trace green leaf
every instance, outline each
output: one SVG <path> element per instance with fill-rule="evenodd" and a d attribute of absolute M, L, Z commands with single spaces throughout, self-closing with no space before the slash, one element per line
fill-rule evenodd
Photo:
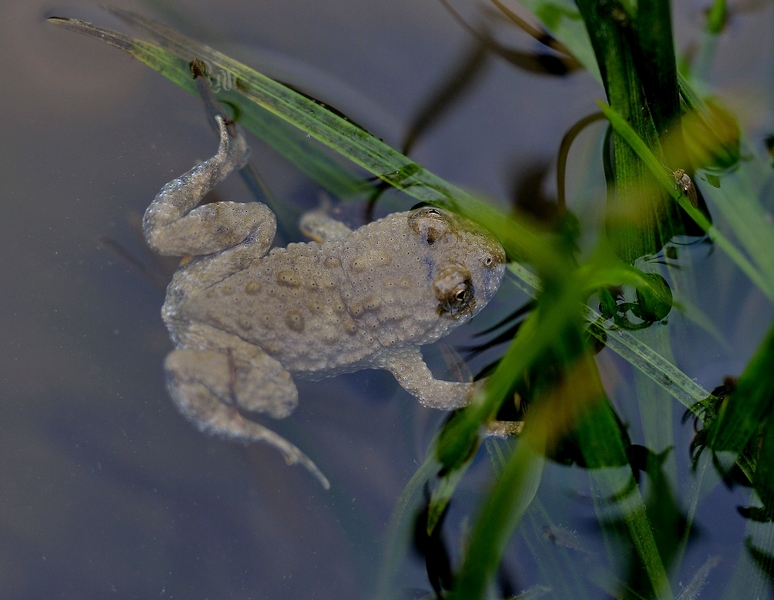
<path fill-rule="evenodd" d="M 726 0 L 714 0 L 714 1 L 707 15 L 707 30 L 713 34 L 720 34 L 725 26 L 727 16 L 727 11 Z"/>
<path fill-rule="evenodd" d="M 725 401 L 716 420 L 712 424 L 708 446 L 717 452 L 726 451 L 739 454 L 758 430 L 765 417 L 771 413 L 774 406 L 774 372 L 771 367 L 774 363 L 774 327 L 772 327 L 741 376 L 735 388 Z M 767 461 L 774 457 L 766 456 Z"/>
<path fill-rule="evenodd" d="M 634 27 L 637 41 L 636 50 L 636 65 L 640 83 L 643 88 L 656 130 L 661 137 L 680 119 L 680 106 L 675 55 L 672 28 L 672 21 L 669 0 L 650 0 L 646 2 L 639 2 Z"/>
<path fill-rule="evenodd" d="M 483 597 L 485 589 L 495 573 L 506 545 L 512 533 L 536 492 L 542 475 L 543 459 L 540 452 L 535 450 L 527 443 L 522 442 L 518 444 L 508 461 L 492 492 L 488 495 L 476 521 L 466 551 L 465 560 L 455 583 L 454 589 L 449 595 L 450 600 L 476 600 Z"/>
<path fill-rule="evenodd" d="M 655 178 L 670 195 L 678 202 L 683 209 L 736 264 L 770 300 L 774 300 L 774 279 L 764 278 L 756 268 L 717 228 L 713 226 L 704 214 L 692 205 L 686 196 L 675 186 L 674 179 L 668 175 L 661 164 L 643 141 L 620 114 L 599 100 L 599 105 L 615 130 L 629 145 L 648 168 Z"/>
<path fill-rule="evenodd" d="M 345 167 L 306 135 L 280 117 L 247 100 L 238 90 L 227 91 L 220 88 L 216 95 L 221 101 L 235 108 L 235 115 L 243 126 L 262 139 L 334 195 L 341 198 L 348 198 L 361 194 L 370 187 L 364 182 L 363 177 L 350 168 Z M 140 20 L 151 34 L 166 35 L 171 38 L 182 38 L 177 45 L 170 43 L 176 52 L 109 30 L 76 20 L 62 19 L 54 17 L 48 22 L 95 38 L 127 52 L 191 94 L 199 95 L 189 67 L 193 58 L 209 56 L 211 49 L 186 38 L 164 27 L 145 20 Z M 211 61 L 207 66 L 211 73 L 219 67 Z"/>
<path fill-rule="evenodd" d="M 673 364 L 627 331 L 621 329 L 614 324 L 589 328 L 592 335 L 651 379 L 687 408 L 694 408 L 696 404 L 711 396 L 710 393 L 681 371 Z M 533 297 L 537 296 L 541 287 L 538 278 L 522 265 L 511 263 L 507 269 L 517 276 L 516 284 L 527 294 Z M 602 316 L 596 311 L 584 306 L 583 312 L 586 322 L 597 325 Z"/>
<path fill-rule="evenodd" d="M 609 403 L 604 402 L 586 414 L 579 424 L 579 437 L 584 456 L 588 466 L 592 470 L 590 474 L 602 497 L 620 497 L 615 507 L 621 514 L 621 518 L 631 544 L 642 563 L 646 574 L 652 588 L 658 598 L 672 598 L 666 573 L 647 515 L 647 510 L 638 488 L 634 483 L 619 428 Z M 624 491 L 624 497 L 619 496 Z"/>
<path fill-rule="evenodd" d="M 470 464 L 470 459 L 462 466 L 448 473 L 441 478 L 437 486 L 434 490 L 431 496 L 428 509 L 427 526 L 427 534 L 431 535 L 434 529 L 445 510 L 458 485 Z"/>
<path fill-rule="evenodd" d="M 636 14 L 621 3 L 601 3 L 594 0 L 578 0 L 578 6 L 587 28 L 600 70 L 609 103 L 630 125 L 652 150 L 660 147 L 659 135 L 677 118 L 679 109 L 676 75 L 670 29 L 657 22 L 660 15 L 670 9 L 663 7 L 665 0 L 654 0 Z M 617 132 L 613 135 L 614 191 L 608 199 L 606 226 L 611 244 L 624 262 L 631 264 L 644 255 L 657 253 L 675 235 L 684 233 L 682 217 L 678 207 L 659 189 L 647 169 Z M 649 63 L 648 59 L 658 60 L 663 69 Z M 658 43 L 659 49 L 644 46 Z M 662 67 L 671 59 L 671 68 Z"/>

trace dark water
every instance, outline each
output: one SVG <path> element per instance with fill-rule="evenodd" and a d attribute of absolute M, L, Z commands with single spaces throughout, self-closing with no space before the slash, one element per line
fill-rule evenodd
<path fill-rule="evenodd" d="M 215 139 L 205 122 L 200 102 L 122 52 L 45 23 L 46 15 L 73 16 L 116 28 L 121 25 L 95 7 L 5 0 L 0 8 L 0 55 L 3 63 L 0 249 L 0 323 L 0 598 L 366 598 L 373 592 L 387 522 L 397 497 L 417 467 L 443 415 L 419 407 L 387 374 L 367 372 L 300 386 L 301 406 L 278 430 L 309 454 L 332 481 L 327 493 L 301 468 L 288 468 L 274 450 L 232 444 L 201 435 L 175 412 L 163 387 L 161 364 L 171 346 L 159 315 L 164 292 L 152 279 L 169 273 L 169 265 L 155 263 L 138 234 L 139 217 L 162 184 L 214 153 Z M 397 146 L 421 104 L 466 50 L 470 39 L 437 2 L 263 0 L 205 6 L 196 2 L 126 2 L 121 4 L 255 64 L 270 65 L 279 78 L 299 79 L 387 142 Z M 602 89 L 585 73 L 557 79 L 523 73 L 493 58 L 476 87 L 418 143 L 412 156 L 444 179 L 506 199 L 529 169 L 552 160 L 565 129 L 593 109 Z M 771 320 L 771 306 L 738 275 L 732 278 L 724 256 L 693 249 L 701 309 L 718 330 L 724 344 L 678 315 L 673 317 L 672 348 L 679 367 L 709 389 L 743 368 Z M 543 583 L 552 547 L 575 554 L 580 567 L 604 554 L 591 506 L 583 498 L 583 472 L 548 465 L 539 497 L 556 527 L 536 552 L 518 532 L 503 562 L 518 590 Z M 754 141 L 772 125 L 771 6 L 733 18 L 719 51 L 716 86 L 741 116 Z M 747 502 L 743 493 L 719 486 L 699 502 L 698 535 L 674 581 L 685 584 L 709 557 L 721 556 L 700 598 L 721 598 L 735 571 L 746 524 L 733 507 Z M 317 189 L 271 150 L 252 140 L 254 160 L 277 196 L 304 208 L 317 204 Z M 492 474 L 484 450 L 457 494 L 447 526 L 455 557 L 465 516 L 472 513 Z M 638 442 L 644 443 L 636 407 L 626 403 L 633 386 L 630 369 L 610 354 L 599 357 L 607 389 Z M 680 427 L 682 408 L 663 393 L 658 411 L 674 414 L 674 437 L 646 440 L 655 452 L 675 444 L 678 497 L 686 499 L 693 484 L 685 466 L 691 426 Z M 525 300 L 507 283 L 489 311 L 448 341 L 457 345 Z M 703 3 L 679 2 L 675 11 L 679 48 L 696 38 Z M 598 175 L 594 135 L 589 134 L 573 168 L 577 180 Z M 399 586 L 430 591 L 422 564 L 408 556 Z M 118 244 L 151 271 L 141 274 L 103 241 Z M 248 199 L 238 181 L 228 181 L 217 191 L 223 198 Z M 439 376 L 444 376 L 444 360 L 437 348 L 425 353 Z M 593 216 L 598 196 L 577 201 L 578 212 Z M 535 48 L 523 34 L 505 34 L 504 39 L 523 48 Z M 538 516 L 523 527 L 546 531 Z M 475 19 L 475 8 L 468 2 L 458 8 Z M 472 365 L 474 372 L 492 358 L 490 354 Z M 393 199 L 395 208 L 414 204 Z"/>

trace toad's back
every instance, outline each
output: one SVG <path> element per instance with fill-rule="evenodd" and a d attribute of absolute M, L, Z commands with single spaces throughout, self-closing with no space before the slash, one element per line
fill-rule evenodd
<path fill-rule="evenodd" d="M 414 346 L 435 341 L 452 325 L 436 311 L 438 303 L 431 285 L 438 260 L 446 257 L 441 244 L 433 249 L 409 228 L 406 213 L 398 213 L 354 231 L 344 239 L 322 243 L 292 244 L 285 248 L 276 248 L 266 256 L 253 261 L 249 267 L 186 300 L 181 309 L 187 319 L 206 323 L 235 334 L 272 355 L 289 371 L 310 376 L 327 376 L 371 366 L 374 359 L 385 348 L 406 345 Z"/>

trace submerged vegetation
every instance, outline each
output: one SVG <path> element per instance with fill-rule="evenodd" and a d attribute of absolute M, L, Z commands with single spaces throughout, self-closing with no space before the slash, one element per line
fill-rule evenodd
<path fill-rule="evenodd" d="M 216 95 L 242 125 L 284 155 L 332 195 L 345 200 L 370 197 L 372 208 L 387 187 L 397 188 L 417 201 L 437 204 L 478 221 L 499 237 L 509 256 L 511 281 L 533 298 L 492 329 L 477 350 L 509 343 L 499 360 L 485 369 L 487 384 L 470 406 L 450 416 L 401 498 L 393 515 L 387 552 L 375 595 L 395 598 L 392 579 L 412 539 L 425 558 L 434 596 L 463 600 L 510 597 L 518 592 L 501 561 L 516 530 L 534 553 L 543 581 L 515 597 L 586 598 L 604 593 L 617 598 L 697 598 L 719 559 L 710 555 L 681 588 L 675 577 L 695 534 L 696 505 L 718 484 L 748 486 L 748 504 L 738 511 L 749 523 L 741 556 L 730 580 L 713 583 L 719 598 L 763 597 L 774 573 L 772 537 L 774 514 L 774 377 L 774 330 L 770 331 L 744 371 L 708 392 L 670 362 L 669 316 L 690 306 L 694 274 L 686 244 L 697 243 L 726 254 L 735 268 L 770 301 L 774 301 L 774 229 L 762 196 L 773 175 L 768 157 L 750 145 L 729 109 L 703 91 L 702 74 L 675 53 L 669 1 L 522 0 L 533 17 L 525 19 L 498 0 L 492 0 L 497 17 L 525 30 L 546 46 L 541 53 L 520 52 L 500 45 L 494 37 L 465 23 L 474 41 L 470 55 L 419 114 L 402 147 L 405 154 L 474 77 L 488 55 L 496 55 L 518 68 L 559 77 L 582 67 L 601 82 L 607 100 L 568 132 L 558 154 L 558 202 L 522 207 L 506 214 L 438 177 L 330 109 L 201 44 L 159 24 L 119 10 L 114 14 L 154 41 L 145 42 L 78 21 L 52 19 L 56 24 L 92 35 L 135 56 L 189 92 L 198 92 L 189 67 L 195 58 L 208 67 L 208 75 L 228 74 L 235 86 Z M 605 120 L 606 129 L 600 157 L 606 180 L 605 217 L 592 244 L 581 241 L 584 226 L 567 201 L 565 165 L 579 132 Z M 592 502 L 607 557 L 591 559 L 578 537 L 556 525 L 538 495 L 542 475 L 551 463 L 575 467 L 573 479 Z M 449 504 L 482 443 L 490 454 L 496 477 L 473 516 L 459 561 L 453 561 L 442 535 Z M 604 386 L 595 354 L 605 347 L 633 366 L 636 396 L 628 400 L 641 412 L 644 440 L 637 444 Z M 670 404 L 657 399 L 666 395 L 682 404 L 697 433 L 690 448 L 674 447 Z M 711 51 L 725 24 L 726 2 L 716 0 L 708 13 L 699 66 L 711 64 Z M 674 454 L 691 455 L 693 487 L 679 487 Z M 520 436 L 503 440 L 483 436 L 504 421 L 517 422 Z M 324 150 L 320 142 L 378 178 L 378 184 Z"/>

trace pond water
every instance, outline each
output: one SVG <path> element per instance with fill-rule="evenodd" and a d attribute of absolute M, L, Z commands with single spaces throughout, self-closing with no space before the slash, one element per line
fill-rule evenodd
<path fill-rule="evenodd" d="M 384 553 L 389 519 L 399 495 L 418 467 L 445 414 L 420 407 L 386 372 L 366 371 L 319 382 L 299 382 L 300 406 L 290 419 L 270 425 L 308 453 L 332 482 L 326 492 L 302 468 L 290 467 L 269 447 L 234 444 L 200 434 L 175 411 L 164 387 L 162 363 L 171 346 L 159 312 L 174 264 L 153 259 L 138 229 L 142 213 L 163 184 L 214 153 L 216 143 L 199 100 L 119 50 L 45 23 L 48 16 L 76 17 L 128 32 L 119 21 L 92 3 L 74 5 L 6 0 L 0 7 L 0 53 L 4 58 L 4 131 L 0 164 L 4 215 L 0 223 L 0 307 L 4 341 L 0 355 L 0 524 L 0 595 L 4 598 L 275 598 L 361 599 L 373 596 Z M 342 111 L 396 148 L 421 108 L 471 49 L 470 37 L 439 2 L 344 0 L 316 3 L 294 0 L 233 1 L 207 6 L 197 1 L 115 3 L 162 22 L 284 81 L 290 81 Z M 502 209 L 536 171 L 547 170 L 542 189 L 554 196 L 552 167 L 563 134 L 575 121 L 594 111 L 603 89 L 585 72 L 558 77 L 527 73 L 491 56 L 475 83 L 415 145 L 411 157 L 446 180 L 490 196 Z M 707 320 L 703 328 L 681 313 L 670 316 L 671 351 L 678 367 L 709 390 L 743 369 L 771 323 L 772 305 L 735 270 L 723 253 L 702 245 L 685 249 L 695 268 L 695 312 Z M 547 462 L 535 509 L 525 518 L 504 555 L 501 577 L 513 593 L 556 585 L 545 597 L 609 597 L 586 581 L 572 596 L 556 582 L 566 560 L 582 575 L 607 556 L 583 471 Z M 772 127 L 772 5 L 749 2 L 733 15 L 719 47 L 711 84 L 736 112 L 756 148 Z M 695 531 L 673 580 L 677 596 L 703 566 L 710 574 L 697 598 L 724 598 L 747 578 L 759 598 L 771 593 L 744 554 L 745 521 L 734 508 L 750 504 L 746 491 L 715 484 L 700 498 Z M 687 502 L 695 485 L 687 456 L 694 429 L 679 422 L 685 408 L 659 390 L 647 415 L 629 401 L 635 387 L 648 385 L 610 351 L 598 355 L 605 387 L 634 441 L 659 453 L 674 445 L 669 476 L 679 505 Z M 275 196 L 302 210 L 318 204 L 319 188 L 259 140 L 252 138 L 253 159 Z M 483 447 L 454 497 L 444 532 L 453 560 L 494 474 Z M 571 199 L 572 208 L 590 222 L 604 209 L 600 160 L 601 126 L 582 135 L 570 165 L 570 188 L 595 179 L 598 193 Z M 507 280 L 489 308 L 443 342 L 450 348 L 471 344 L 471 337 L 528 300 Z M 395 578 L 395 598 L 419 598 L 432 592 L 422 561 L 409 551 Z M 706 3 L 684 1 L 674 5 L 677 47 L 685 50 L 697 39 Z M 425 356 L 438 377 L 455 378 L 443 345 L 426 349 Z M 499 39 L 515 47 L 535 51 L 535 40 L 499 24 Z M 642 422 L 662 417 L 675 423 L 672 436 L 654 440 Z M 235 177 L 218 187 L 217 197 L 249 201 L 246 189 Z M 415 201 L 394 193 L 380 205 L 378 215 L 411 207 Z M 342 213 L 352 226 L 363 224 L 363 204 L 345 206 Z M 483 15 L 473 2 L 454 4 L 472 24 Z M 477 357 L 469 366 L 474 374 L 497 356 L 502 347 Z M 657 326 L 640 337 L 656 347 L 664 340 Z"/>

